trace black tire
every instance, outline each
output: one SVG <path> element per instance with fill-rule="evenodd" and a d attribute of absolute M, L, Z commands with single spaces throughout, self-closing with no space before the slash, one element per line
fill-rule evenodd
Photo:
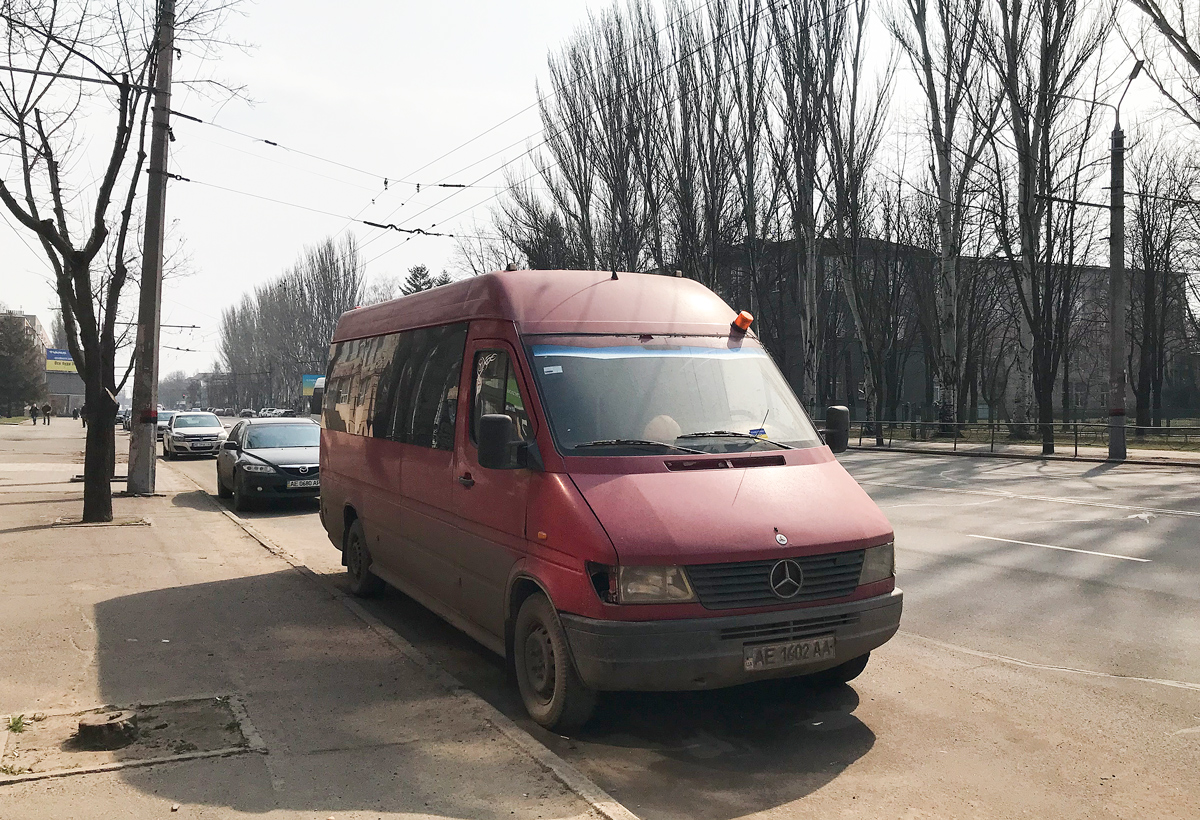
<path fill-rule="evenodd" d="M 848 683 L 859 676 L 864 670 L 870 657 L 869 652 L 832 668 L 807 676 L 805 680 L 821 686 L 833 686 Z"/>
<path fill-rule="evenodd" d="M 374 597 L 383 591 L 385 583 L 370 571 L 371 557 L 364 529 L 360 521 L 355 519 L 347 530 L 343 547 L 345 563 L 349 580 L 349 587 L 352 594 L 358 597 Z"/>
<path fill-rule="evenodd" d="M 239 512 L 244 512 L 250 510 L 252 506 L 251 498 L 247 496 L 243 489 L 243 482 L 239 481 L 235 472 L 233 480 L 233 485 L 232 492 L 234 509 Z"/>
<path fill-rule="evenodd" d="M 527 712 L 539 725 L 559 733 L 571 732 L 583 726 L 591 716 L 597 703 L 597 693 L 583 684 L 574 668 L 566 635 L 551 603 L 545 595 L 539 593 L 530 596 L 523 602 L 516 620 L 514 635 L 514 664 L 519 690 Z"/>
<path fill-rule="evenodd" d="M 219 470 L 217 472 L 217 494 L 219 498 L 227 499 L 233 496 L 232 490 L 225 485 L 221 478 Z"/>

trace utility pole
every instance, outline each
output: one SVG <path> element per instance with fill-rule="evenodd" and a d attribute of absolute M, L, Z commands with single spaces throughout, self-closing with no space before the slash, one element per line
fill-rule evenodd
<path fill-rule="evenodd" d="M 1126 325 L 1128 306 L 1128 289 L 1125 266 L 1124 149 L 1124 135 L 1118 117 L 1111 136 L 1110 224 L 1109 333 L 1110 358 L 1109 367 L 1109 432 L 1108 461 L 1123 461 L 1126 457 L 1126 366 L 1125 353 L 1127 348 Z"/>
<path fill-rule="evenodd" d="M 169 117 L 174 46 L 173 41 L 175 0 L 158 0 L 157 47 L 150 164 L 148 170 L 146 213 L 132 406 L 132 417 L 127 489 L 131 493 L 148 495 L 155 492 L 157 446 L 156 442 L 162 278 L 166 222 L 165 213 L 170 128 Z"/>
<path fill-rule="evenodd" d="M 1114 126 L 1111 139 L 1110 219 L 1109 342 L 1110 349 L 1109 374 L 1109 434 L 1108 461 L 1124 461 L 1127 455 L 1126 436 L 1127 375 L 1126 352 L 1128 348 L 1126 328 L 1129 300 L 1129 296 L 1125 265 L 1124 134 L 1120 122 L 1120 107 L 1131 85 L 1143 68 L 1144 60 L 1137 60 L 1114 110 Z"/>

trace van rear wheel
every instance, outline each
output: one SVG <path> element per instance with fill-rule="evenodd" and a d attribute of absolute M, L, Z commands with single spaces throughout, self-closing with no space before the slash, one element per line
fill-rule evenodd
<path fill-rule="evenodd" d="M 349 587 L 352 594 L 359 597 L 372 597 L 378 595 L 383 589 L 385 583 L 370 571 L 371 559 L 363 527 L 360 521 L 356 519 L 351 524 L 347 532 L 344 547 L 344 557 L 350 583 Z"/>
<path fill-rule="evenodd" d="M 596 692 L 585 686 L 578 676 L 573 665 L 565 632 L 550 601 L 544 594 L 533 594 L 524 601 L 517 616 L 514 638 L 514 664 L 519 689 L 527 712 L 539 725 L 556 732 L 568 732 L 582 727 L 592 715 L 597 701 Z"/>

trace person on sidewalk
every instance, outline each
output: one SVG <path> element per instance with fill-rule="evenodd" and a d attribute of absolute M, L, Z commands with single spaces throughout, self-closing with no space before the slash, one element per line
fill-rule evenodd
<path fill-rule="evenodd" d="M 34 404 L 29 407 L 29 412 L 31 416 L 33 424 L 36 426 L 38 424 L 39 410 L 38 406 Z"/>
<path fill-rule="evenodd" d="M 79 408 L 75 408 L 72 412 L 72 418 L 75 420 L 79 420 L 80 414 Z"/>
<path fill-rule="evenodd" d="M 83 428 L 86 428 L 87 424 L 87 405 L 85 404 L 78 410 L 78 417 L 81 419 Z"/>
<path fill-rule="evenodd" d="M 49 402 L 46 402 L 41 408 L 44 424 L 47 425 L 50 423 L 50 418 L 53 408 Z"/>

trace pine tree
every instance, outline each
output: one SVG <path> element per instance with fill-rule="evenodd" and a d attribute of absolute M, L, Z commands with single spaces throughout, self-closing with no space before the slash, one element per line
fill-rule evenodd
<path fill-rule="evenodd" d="M 450 283 L 451 278 L 447 272 L 443 272 L 435 276 L 431 274 L 427 266 L 423 265 L 416 265 L 409 269 L 408 275 L 400 286 L 401 293 L 406 296 L 437 287 Z"/>
<path fill-rule="evenodd" d="M 45 364 L 44 351 L 35 337 L 27 332 L 24 322 L 13 316 L 0 315 L 0 404 L 6 416 L 13 416 L 14 407 L 21 415 L 29 403 L 42 400 L 45 392 Z"/>

